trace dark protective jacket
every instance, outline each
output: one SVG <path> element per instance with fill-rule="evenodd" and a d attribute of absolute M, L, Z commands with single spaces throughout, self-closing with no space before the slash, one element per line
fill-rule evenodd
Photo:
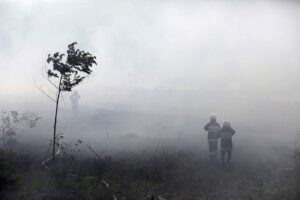
<path fill-rule="evenodd" d="M 236 134 L 235 133 L 235 130 L 230 127 L 226 126 L 223 126 L 220 131 L 221 143 L 221 150 L 232 150 L 232 135 Z"/>
<path fill-rule="evenodd" d="M 220 137 L 219 132 L 220 134 L 220 126 L 216 121 L 212 121 L 210 122 L 206 125 L 205 126 L 204 128 L 207 132 L 208 130 L 208 142 L 217 142 L 219 137 Z"/>

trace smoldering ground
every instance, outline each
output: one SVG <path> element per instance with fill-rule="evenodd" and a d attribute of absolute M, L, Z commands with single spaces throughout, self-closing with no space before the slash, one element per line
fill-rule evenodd
<path fill-rule="evenodd" d="M 147 114 L 139 112 L 117 111 L 102 109 L 82 110 L 75 115 L 71 110 L 62 110 L 58 134 L 64 136 L 60 139 L 55 172 L 48 171 L 45 166 L 53 168 L 51 161 L 45 162 L 48 156 L 50 159 L 51 148 L 46 136 L 28 140 L 28 137 L 32 137 L 38 132 L 45 131 L 45 125 L 39 126 L 32 130 L 21 129 L 18 133 L 28 135 L 19 137 L 18 143 L 10 147 L 14 152 L 8 158 L 2 155 L 6 164 L 14 165 L 12 172 L 18 174 L 17 185 L 11 189 L 7 188 L 2 194 L 5 198 L 12 199 L 53 198 L 82 199 L 96 198 L 105 199 L 149 199 L 153 198 L 180 199 L 214 199 L 285 198 L 296 199 L 299 161 L 298 152 L 300 139 L 295 137 L 294 142 L 266 136 L 263 132 L 243 132 L 243 128 L 236 125 L 237 132 L 234 138 L 234 144 L 232 165 L 224 170 L 219 161 L 214 165 L 209 162 L 207 142 L 207 136 L 203 128 L 203 124 L 196 120 L 196 122 L 186 116 Z M 188 119 L 189 124 L 183 121 Z M 41 120 L 40 125 L 44 124 Z"/>

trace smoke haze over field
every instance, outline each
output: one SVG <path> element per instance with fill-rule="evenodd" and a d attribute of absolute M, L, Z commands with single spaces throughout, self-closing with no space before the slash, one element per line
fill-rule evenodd
<path fill-rule="evenodd" d="M 213 199 L 217 200 L 266 199 L 300 199 L 300 1 L 295 0 L 47 0 L 0 0 L 0 199 L 26 200 L 37 199 L 67 199 L 146 200 Z M 66 53 L 62 63 L 56 61 L 61 54 Z M 80 83 L 81 78 L 90 72 L 90 64 L 92 73 Z M 211 119 L 214 113 L 221 128 Z M 48 76 L 54 79 L 55 85 L 46 78 L 48 68 Z M 93 55 L 97 57 L 95 67 Z M 73 92 L 64 92 L 71 88 Z"/>
<path fill-rule="evenodd" d="M 221 122 L 228 120 L 237 125 L 240 131 L 268 135 L 286 135 L 293 136 L 299 131 L 300 107 L 300 4 L 296 1 L 170 1 L 103 1 L 89 0 L 41 1 L 1 0 L 0 5 L 0 67 L 1 71 L 0 88 L 0 109 L 17 110 L 29 109 L 52 117 L 54 104 L 36 89 L 34 80 L 39 83 L 48 84 L 40 75 L 48 53 L 57 51 L 64 52 L 69 43 L 77 40 L 79 49 L 87 50 L 97 56 L 98 66 L 94 69 L 95 73 L 76 89 L 81 97 L 80 102 L 81 110 L 91 111 L 94 116 L 98 108 L 110 110 L 114 114 L 125 111 L 150 114 L 144 121 L 152 121 L 154 115 L 175 115 L 202 130 L 212 111 L 218 116 Z M 61 105 L 61 113 L 70 109 L 68 93 Z M 132 122 L 128 130 L 139 127 Z M 169 117 L 159 118 L 168 124 Z M 126 123 L 124 121 L 112 120 L 112 122 Z"/>

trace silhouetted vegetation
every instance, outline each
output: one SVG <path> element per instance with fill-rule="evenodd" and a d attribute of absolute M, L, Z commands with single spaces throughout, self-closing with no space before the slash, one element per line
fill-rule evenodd
<path fill-rule="evenodd" d="M 289 152 L 290 160 L 295 162 L 289 169 L 279 167 L 287 158 L 280 158 L 283 160 L 252 163 L 245 158 L 238 161 L 230 168 L 225 170 L 208 162 L 206 157 L 200 157 L 198 151 L 182 150 L 175 154 L 173 148 L 152 151 L 131 152 L 121 151 L 114 155 L 90 153 L 94 156 L 74 157 L 70 149 L 67 154 L 59 154 L 55 165 L 49 162 L 46 169 L 42 164 L 43 159 L 38 157 L 21 155 L 16 153 L 0 151 L 1 181 L 1 199 L 76 199 L 104 199 L 111 200 L 120 199 L 124 200 L 157 199 L 188 200 L 225 199 L 271 199 L 297 199 L 297 184 L 299 173 L 299 151 Z"/>
<path fill-rule="evenodd" d="M 89 53 L 75 48 L 76 42 L 74 42 L 68 45 L 67 56 L 65 60 L 64 58 L 65 54 L 57 52 L 53 54 L 54 55 L 49 54 L 47 59 L 47 63 L 51 65 L 47 71 L 47 74 L 50 82 L 57 90 L 57 95 L 55 99 L 56 106 L 55 111 L 54 125 L 53 138 L 52 142 L 53 144 L 53 152 L 52 150 L 53 161 L 55 161 L 56 130 L 58 109 L 61 92 L 71 92 L 73 87 L 74 87 L 81 83 L 88 75 L 92 73 L 92 69 L 93 65 L 97 65 L 96 61 L 96 57 Z M 51 79 L 55 79 L 59 81 L 56 83 L 51 81 Z"/>
<path fill-rule="evenodd" d="M 27 112 L 20 114 L 19 112 L 15 111 L 1 111 L 0 114 L 0 123 L 1 139 L 2 145 L 7 145 L 8 143 L 12 143 L 16 142 L 16 139 L 14 138 L 16 135 L 17 128 L 25 125 L 31 128 L 35 127 L 37 123 L 37 121 L 41 119 L 42 118 L 35 113 L 31 112 Z"/>

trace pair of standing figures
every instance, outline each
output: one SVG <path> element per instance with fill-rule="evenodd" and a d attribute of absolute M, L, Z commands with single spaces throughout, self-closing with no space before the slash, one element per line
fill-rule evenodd
<path fill-rule="evenodd" d="M 205 125 L 204 129 L 209 132 L 208 133 L 208 137 L 209 153 L 211 161 L 215 162 L 217 158 L 218 146 L 218 141 L 220 137 L 221 143 L 221 158 L 223 168 L 227 163 L 227 165 L 229 164 L 231 160 L 232 144 L 232 137 L 235 133 L 235 131 L 231 126 L 229 122 L 224 122 L 223 126 L 221 127 L 217 121 L 215 116 L 214 115 L 210 117 L 210 121 L 209 123 Z"/>

